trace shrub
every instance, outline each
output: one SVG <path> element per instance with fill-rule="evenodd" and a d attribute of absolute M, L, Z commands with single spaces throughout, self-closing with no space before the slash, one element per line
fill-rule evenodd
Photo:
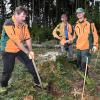
<path fill-rule="evenodd" d="M 45 27 L 41 27 L 37 25 L 33 25 L 33 26 L 31 30 L 31 35 L 33 40 L 39 42 L 40 43 L 45 41 L 48 40 L 52 39 L 52 32 L 51 28 Z"/>

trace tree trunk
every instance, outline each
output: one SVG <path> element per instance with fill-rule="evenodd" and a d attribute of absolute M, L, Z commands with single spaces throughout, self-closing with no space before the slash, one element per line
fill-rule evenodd
<path fill-rule="evenodd" d="M 34 7 L 34 0 L 32 0 L 32 8 L 31 6 L 32 13 L 31 18 L 32 16 L 32 25 L 34 22 L 34 16 L 35 12 Z"/>
<path fill-rule="evenodd" d="M 15 1 L 17 2 L 17 6 L 19 6 L 21 4 L 20 0 Z"/>

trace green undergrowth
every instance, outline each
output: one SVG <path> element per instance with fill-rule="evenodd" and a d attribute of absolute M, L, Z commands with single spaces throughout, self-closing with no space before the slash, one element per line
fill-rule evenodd
<path fill-rule="evenodd" d="M 68 62 L 65 56 L 58 56 L 56 62 L 52 61 L 49 61 L 39 64 L 36 62 L 37 67 L 39 70 L 40 75 L 43 83 L 43 85 L 48 84 L 49 86 L 42 90 L 42 89 L 37 88 L 33 86 L 33 82 L 34 84 L 32 77 L 28 72 L 27 68 L 21 63 L 17 60 L 16 63 L 14 70 L 14 71 L 10 80 L 8 89 L 8 93 L 4 94 L 5 95 L 0 95 L 0 100 L 24 100 L 22 99 L 26 96 L 32 96 L 33 98 L 33 100 L 80 100 L 80 96 L 79 95 L 77 99 L 72 93 L 73 89 L 74 91 L 75 85 L 79 80 L 83 80 L 85 74 L 78 70 L 78 69 L 75 64 L 71 63 L 73 62 Z M 88 93 L 93 96 L 98 95 L 96 91 L 96 88 L 97 82 L 90 76 L 89 75 L 86 79 L 86 85 L 85 89 L 86 93 Z M 98 66 L 96 70 L 95 71 L 99 70 L 99 68 Z M 97 75 L 97 79 L 99 76 L 100 75 Z"/>

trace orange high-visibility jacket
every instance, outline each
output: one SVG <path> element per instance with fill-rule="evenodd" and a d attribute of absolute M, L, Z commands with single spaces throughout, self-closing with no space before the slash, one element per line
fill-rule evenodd
<path fill-rule="evenodd" d="M 14 16 L 12 16 L 12 20 L 14 23 L 14 25 L 10 25 L 9 22 L 5 22 L 3 28 L 5 31 L 8 37 L 8 41 L 7 39 L 6 44 L 5 51 L 8 52 L 16 53 L 16 52 L 20 51 L 20 50 L 16 44 L 16 43 L 20 43 L 26 41 L 24 40 L 30 39 L 30 35 L 27 24 L 23 23 L 23 25 L 18 25 L 16 24 L 16 20 Z"/>
<path fill-rule="evenodd" d="M 66 39 L 66 36 L 64 31 L 64 27 L 65 27 L 64 23 L 61 23 L 57 25 L 55 29 L 54 29 L 52 34 L 53 34 L 54 37 L 58 36 L 57 35 L 63 39 L 67 40 Z M 67 25 L 68 33 L 68 38 L 71 42 L 73 39 L 73 38 L 71 34 L 72 32 L 72 28 L 71 24 L 68 23 Z M 58 33 L 60 34 L 57 34 Z"/>
<path fill-rule="evenodd" d="M 97 47 L 98 49 L 98 36 L 96 28 L 94 24 L 95 23 L 91 23 L 85 19 L 84 20 L 84 21 L 80 23 L 78 20 L 75 27 L 75 30 L 73 38 L 75 39 L 75 37 L 77 37 L 76 44 L 76 48 L 80 50 L 84 50 L 89 49 L 89 36 L 91 32 L 90 32 L 92 28 L 93 39 L 94 41 L 93 45 Z"/>

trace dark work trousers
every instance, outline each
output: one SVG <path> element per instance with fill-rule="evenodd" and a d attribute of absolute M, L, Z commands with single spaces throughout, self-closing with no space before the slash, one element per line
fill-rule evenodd
<path fill-rule="evenodd" d="M 30 72 L 33 77 L 34 81 L 36 84 L 40 84 L 35 70 L 34 67 L 33 62 L 32 64 L 32 60 L 28 59 L 30 58 L 22 51 L 20 51 L 16 53 L 11 53 L 5 52 L 2 54 L 3 58 L 3 62 L 4 66 L 2 74 L 1 85 L 3 87 L 7 87 L 8 86 L 8 82 L 11 76 L 13 69 L 14 69 L 15 59 L 17 57 L 21 59 L 22 63 L 24 63 L 26 67 L 27 67 L 29 72 Z"/>
<path fill-rule="evenodd" d="M 64 46 L 65 49 L 68 54 L 67 58 L 70 60 L 74 59 L 73 58 L 73 44 L 68 44 L 67 42 Z"/>
<path fill-rule="evenodd" d="M 88 55 L 89 57 L 89 50 L 77 50 L 77 67 L 81 68 L 79 69 L 85 71 L 86 64 L 87 56 L 89 59 Z"/>

